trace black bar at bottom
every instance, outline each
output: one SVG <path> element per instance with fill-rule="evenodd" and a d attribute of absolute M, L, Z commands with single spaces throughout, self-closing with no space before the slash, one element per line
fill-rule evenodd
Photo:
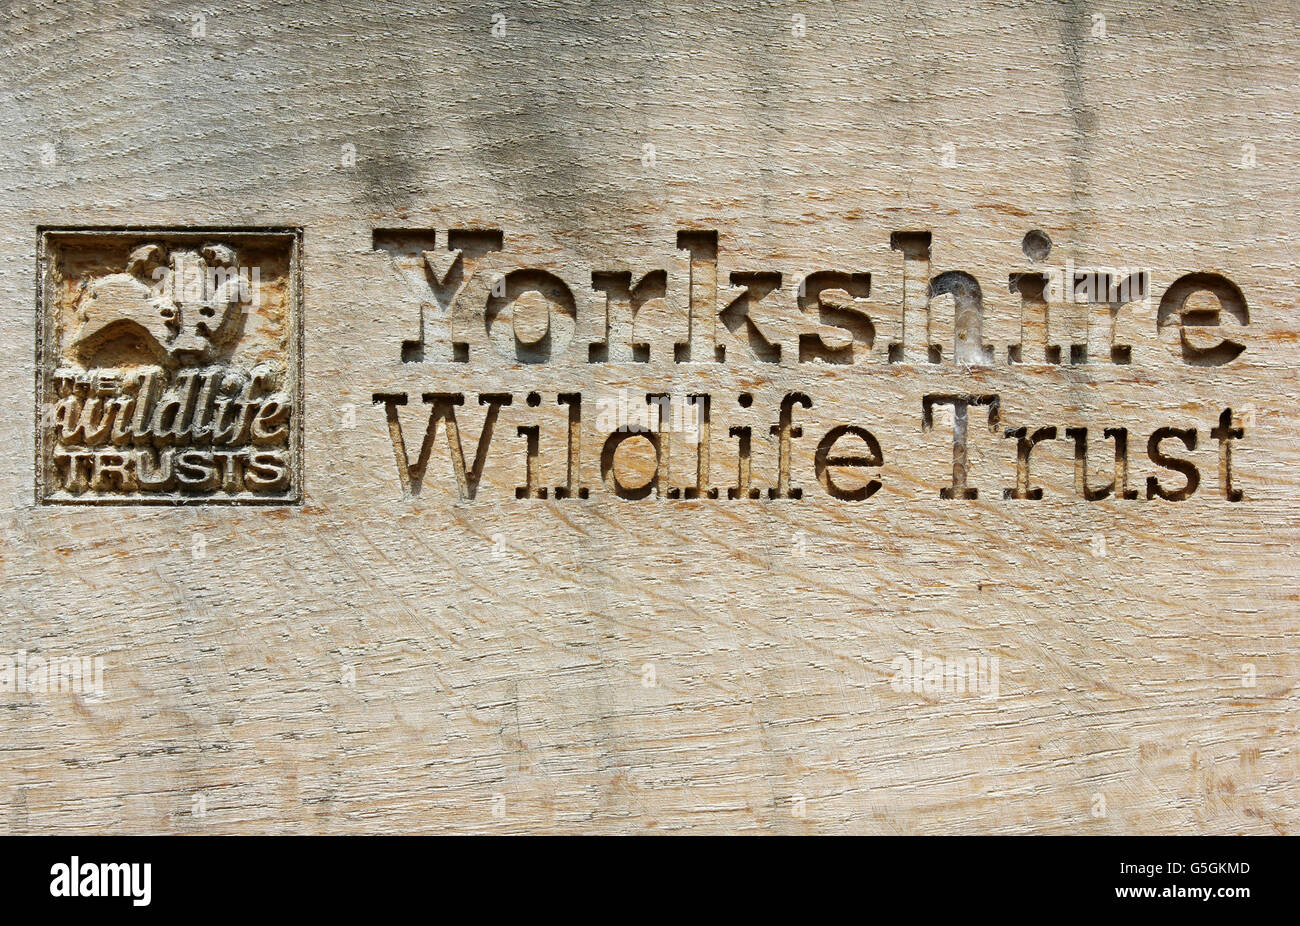
<path fill-rule="evenodd" d="M 562 914 L 605 917 L 657 910 L 669 919 L 707 909 L 731 910 L 787 902 L 829 912 L 828 902 L 852 902 L 860 911 L 923 910 L 927 915 L 970 912 L 973 908 L 1107 913 L 1127 909 L 1183 913 L 1193 906 L 1228 917 L 1263 900 L 1276 905 L 1289 895 L 1289 843 L 1277 838 L 1211 837 L 968 837 L 934 838 L 889 837 L 749 840 L 632 840 L 532 839 L 360 837 L 11 837 L 0 840 L 0 889 L 14 912 L 32 905 L 81 914 L 111 909 L 129 916 L 188 912 L 348 915 L 421 908 L 431 915 L 473 916 L 475 908 L 498 917 L 513 907 L 532 918 Z"/>

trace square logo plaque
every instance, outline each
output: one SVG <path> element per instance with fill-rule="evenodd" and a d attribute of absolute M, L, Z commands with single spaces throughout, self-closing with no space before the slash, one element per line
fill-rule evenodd
<path fill-rule="evenodd" d="M 38 230 L 36 487 L 38 502 L 94 504 L 285 504 L 300 501 L 302 441 L 300 233 L 299 229 L 43 228 Z"/>

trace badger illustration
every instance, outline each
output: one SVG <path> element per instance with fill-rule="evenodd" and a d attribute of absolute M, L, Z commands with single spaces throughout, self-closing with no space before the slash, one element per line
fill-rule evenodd
<path fill-rule="evenodd" d="M 145 243 L 131 251 L 124 271 L 105 275 L 85 284 L 76 307 L 77 327 L 70 339 L 69 351 L 87 367 L 99 350 L 125 336 L 142 345 L 153 362 L 170 367 L 200 363 L 208 360 L 235 337 L 242 323 L 241 300 L 247 295 L 237 265 L 237 253 L 224 244 L 207 244 L 197 250 L 178 248 L 168 252 L 158 243 Z"/>

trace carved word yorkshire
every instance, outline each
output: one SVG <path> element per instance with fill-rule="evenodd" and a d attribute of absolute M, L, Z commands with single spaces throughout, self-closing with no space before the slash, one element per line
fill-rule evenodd
<path fill-rule="evenodd" d="M 296 286 L 297 235 L 290 233 L 211 233 L 68 230 L 41 233 L 41 305 L 38 317 L 38 496 L 44 502 L 286 502 L 298 498 L 299 415 Z"/>
<path fill-rule="evenodd" d="M 560 275 L 540 268 L 512 266 L 505 257 L 502 231 L 454 229 L 445 234 L 446 249 L 437 250 L 435 231 L 379 229 L 373 233 L 374 250 L 386 254 L 423 304 L 418 323 L 401 347 L 406 362 L 470 362 L 473 352 L 490 349 L 522 363 L 543 363 L 578 350 L 586 336 L 584 358 L 594 363 L 695 363 L 752 362 L 789 366 L 811 362 L 988 365 L 1004 360 L 1011 364 L 1129 364 L 1135 345 L 1121 341 L 1118 331 L 1141 335 L 1129 317 L 1151 306 L 1151 272 L 1136 268 L 1018 268 L 1007 273 L 1007 295 L 1018 299 L 1016 324 L 1000 359 L 994 346 L 986 344 L 986 291 L 974 276 L 960 269 L 934 269 L 930 231 L 899 231 L 889 235 L 902 285 L 893 304 L 882 304 L 873 298 L 873 273 L 847 269 L 818 269 L 788 281 L 782 273 L 768 270 L 732 271 L 721 286 L 719 238 L 716 231 L 680 231 L 676 239 L 682 262 L 680 281 L 660 267 L 638 275 L 626 270 L 590 272 L 590 293 L 604 298 L 603 318 L 594 325 L 578 317 L 579 293 Z M 1218 272 L 1191 272 L 1175 278 L 1161 294 L 1149 334 L 1176 328 L 1182 360 L 1194 366 L 1219 366 L 1237 358 L 1246 347 L 1225 331 L 1249 325 L 1249 310 L 1240 288 Z M 679 313 L 671 343 L 655 344 L 639 318 L 654 303 Z M 1024 236 L 1022 249 L 1031 264 L 1042 265 L 1051 252 L 1047 234 L 1035 229 Z M 728 353 L 727 341 L 746 354 Z"/>

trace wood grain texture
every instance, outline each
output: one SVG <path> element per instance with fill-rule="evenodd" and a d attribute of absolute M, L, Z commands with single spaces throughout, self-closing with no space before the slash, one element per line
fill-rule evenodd
<path fill-rule="evenodd" d="M 34 0 L 3 19 L 0 196 L 0 419 L 0 652 L 105 657 L 105 694 L 0 694 L 0 823 L 14 833 L 1292 833 L 1300 826 L 1297 614 L 1300 468 L 1297 279 L 1298 15 L 1292 3 L 903 3 L 459 3 L 430 9 L 373 3 L 81 4 Z M 302 505 L 271 508 L 36 506 L 33 445 L 37 226 L 283 226 L 302 228 L 305 403 Z M 1201 270 L 1230 277 L 1250 304 L 1244 354 L 1222 367 L 1189 365 L 1152 305 L 1120 316 L 1131 364 L 1069 361 L 1013 364 L 1022 304 L 1006 278 L 1037 267 L 1020 249 L 1030 228 L 1051 235 L 1050 265 L 1146 267 L 1156 299 L 1180 276 Z M 484 335 L 467 362 L 402 362 L 402 342 L 419 335 L 420 298 L 372 243 L 373 230 L 461 228 L 501 229 L 507 246 L 493 266 L 541 267 L 563 278 L 577 300 L 570 348 L 542 365 L 496 356 Z M 773 336 L 794 346 L 795 281 L 816 269 L 871 272 L 876 343 L 859 364 L 761 363 L 719 322 L 728 362 L 674 364 L 689 302 L 681 229 L 719 232 L 718 273 L 781 272 Z M 775 486 L 782 397 L 806 392 L 790 467 L 803 499 L 623 501 L 602 488 L 596 401 L 623 391 L 713 395 L 713 485 L 733 485 L 737 426 L 753 426 L 755 485 Z M 930 230 L 933 271 L 965 270 L 982 283 L 989 366 L 887 362 L 903 324 L 904 266 L 890 232 Z M 507 391 L 477 498 L 461 499 L 440 429 L 420 496 L 404 496 L 380 393 L 412 396 L 397 414 L 414 457 L 434 392 L 466 394 L 458 414 L 467 455 L 486 416 L 477 395 Z M 666 270 L 670 294 L 641 319 L 651 363 L 588 363 L 605 304 L 592 272 Z M 812 452 L 826 429 L 845 422 L 870 429 L 882 446 L 881 491 L 861 503 L 833 499 L 818 485 Z M 971 410 L 970 501 L 939 499 L 952 474 L 951 431 L 921 427 L 925 395 L 998 394 L 999 431 Z M 998 657 L 999 697 L 894 690 L 895 659 L 917 652 L 936 658 Z M 517 428 L 539 425 L 540 485 L 566 483 L 566 392 L 583 393 L 581 499 L 521 499 L 527 442 Z M 1146 477 L 1180 483 L 1145 454 L 1149 434 L 1164 426 L 1198 429 L 1194 452 L 1202 485 L 1187 501 L 1146 500 Z M 1078 498 L 1069 426 L 1089 428 L 1094 482 L 1110 478 L 1104 427 L 1129 429 L 1132 500 Z M 1016 483 L 1016 448 L 1002 428 L 1060 428 L 1031 455 L 1039 501 L 1002 498 Z M 1246 432 L 1232 456 L 1240 503 L 1223 498 L 1212 430 L 1227 407 Z"/>

